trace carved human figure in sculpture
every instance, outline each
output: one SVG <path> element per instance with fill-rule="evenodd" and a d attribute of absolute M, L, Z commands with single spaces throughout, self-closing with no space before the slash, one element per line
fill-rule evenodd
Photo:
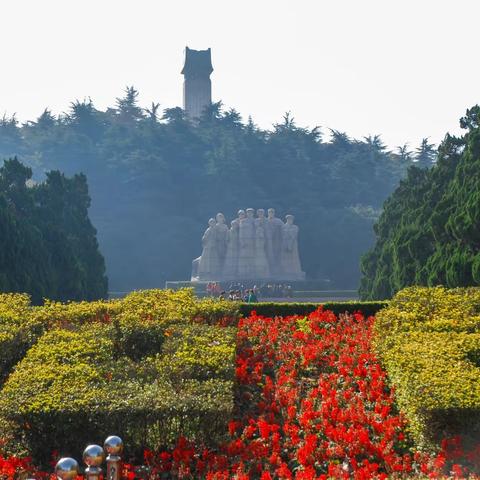
<path fill-rule="evenodd" d="M 286 222 L 283 226 L 282 246 L 281 259 L 282 273 L 285 279 L 296 280 L 302 280 L 306 277 L 303 271 L 302 273 L 298 249 L 298 233 L 299 229 L 297 225 L 294 224 L 294 215 L 286 215 Z"/>
<path fill-rule="evenodd" d="M 245 219 L 246 219 L 246 214 L 245 210 L 241 209 L 239 211 L 238 209 L 237 217 L 236 221 L 237 221 L 240 226 L 241 221 Z"/>
<path fill-rule="evenodd" d="M 228 232 L 228 227 L 225 223 L 225 217 L 223 213 L 218 213 L 216 216 L 216 239 L 217 251 L 219 258 L 219 262 L 220 264 L 219 271 L 222 272 L 227 250 L 227 246 L 228 238 L 227 240 Z"/>
<path fill-rule="evenodd" d="M 223 278 L 231 280 L 237 278 L 238 270 L 239 244 L 239 219 L 237 218 L 231 222 L 231 227 L 228 231 L 227 240 L 227 248 L 224 266 L 223 269 Z"/>
<path fill-rule="evenodd" d="M 269 207 L 268 212 L 268 216 L 265 223 L 266 252 L 269 265 L 270 273 L 272 277 L 279 277 L 281 270 L 281 252 L 282 248 L 283 222 L 275 216 L 275 209 Z"/>
<path fill-rule="evenodd" d="M 256 226 L 260 225 L 265 226 L 265 220 L 266 222 L 265 214 L 265 210 L 263 209 L 257 209 L 257 217 L 255 220 L 255 224 Z"/>
<path fill-rule="evenodd" d="M 239 250 L 238 273 L 239 279 L 251 279 L 255 277 L 254 265 L 255 251 L 255 226 L 254 211 L 251 207 L 246 210 L 246 217 L 242 218 L 239 217 Z"/>
<path fill-rule="evenodd" d="M 198 268 L 198 276 L 200 280 L 215 280 L 220 272 L 220 262 L 217 249 L 216 234 L 216 220 L 210 217 L 208 224 L 209 225 L 202 238 L 202 254 L 199 261 Z"/>
<path fill-rule="evenodd" d="M 258 216 L 260 214 L 255 220 L 255 257 L 254 259 L 255 279 L 266 279 L 270 277 L 270 271 L 266 251 L 266 234 L 265 230 L 266 221 L 264 215 L 264 211 L 261 209 L 256 211 Z"/>

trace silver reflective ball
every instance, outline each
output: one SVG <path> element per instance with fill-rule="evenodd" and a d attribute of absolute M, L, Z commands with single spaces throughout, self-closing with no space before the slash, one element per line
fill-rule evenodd
<path fill-rule="evenodd" d="M 117 436 L 110 436 L 105 440 L 104 444 L 104 448 L 107 453 L 111 455 L 119 455 L 122 453 L 123 449 L 123 442 L 121 438 Z"/>
<path fill-rule="evenodd" d="M 86 465 L 90 467 L 99 467 L 103 463 L 105 456 L 103 448 L 98 445 L 90 445 L 86 447 L 83 453 L 83 459 Z"/>
<path fill-rule="evenodd" d="M 58 478 L 62 480 L 74 480 L 77 476 L 79 471 L 79 467 L 78 462 L 74 459 L 69 457 L 65 457 L 60 459 L 57 463 L 55 467 L 55 473 Z"/>

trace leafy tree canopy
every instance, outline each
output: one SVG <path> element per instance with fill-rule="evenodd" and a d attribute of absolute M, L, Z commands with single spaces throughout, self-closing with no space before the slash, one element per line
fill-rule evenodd
<path fill-rule="evenodd" d="M 433 149 L 426 138 L 416 153 L 416 162 L 408 171 L 407 177 L 385 203 L 383 213 L 375 226 L 376 244 L 362 259 L 362 277 L 360 291 L 364 299 L 381 299 L 390 297 L 399 290 L 410 285 L 432 286 L 441 284 L 449 287 L 480 286 L 480 106 L 468 110 L 459 125 L 467 131 L 460 137 L 446 136 L 439 148 L 437 161 L 432 169 L 424 169 L 433 163 Z"/>
<path fill-rule="evenodd" d="M 105 297 L 107 293 L 104 258 L 99 253 L 95 230 L 88 217 L 88 209 L 90 201 L 85 175 L 77 175 L 69 179 L 57 171 L 47 173 L 46 180 L 39 184 L 27 186 L 27 182 L 31 179 L 32 170 L 15 159 L 6 160 L 0 170 L 0 273 L 0 292 L 25 292 L 31 294 L 34 303 L 41 303 L 43 298 L 62 300 L 91 300 Z"/>

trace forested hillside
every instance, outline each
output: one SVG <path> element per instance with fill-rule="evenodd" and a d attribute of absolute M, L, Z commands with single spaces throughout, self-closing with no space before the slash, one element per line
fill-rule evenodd
<path fill-rule="evenodd" d="M 353 141 L 344 133 L 334 131 L 327 142 L 319 129 L 308 129 L 297 126 L 290 114 L 268 131 L 257 128 L 251 119 L 245 124 L 235 110 L 224 111 L 220 104 L 214 104 L 197 126 L 187 123 L 180 108 L 161 110 L 157 103 L 144 110 L 137 104 L 137 92 L 129 87 L 125 95 L 105 111 L 98 110 L 90 100 L 74 102 L 68 112 L 58 117 L 46 110 L 37 120 L 21 125 L 13 118 L 5 117 L 0 124 L 0 158 L 18 155 L 34 170 L 34 178 L 41 179 L 46 170 L 58 169 L 67 174 L 82 172 L 87 175 L 92 196 L 91 219 L 97 229 L 101 250 L 106 258 L 111 290 L 124 290 L 162 286 L 164 280 L 189 279 L 192 259 L 201 253 L 200 241 L 209 217 L 222 210 L 230 221 L 239 208 L 276 208 L 278 217 L 293 212 L 300 227 L 300 250 L 304 269 L 309 279 L 329 279 L 333 288 L 356 288 L 360 279 L 359 258 L 373 243 L 372 226 L 385 199 L 394 189 L 414 160 L 431 162 L 431 146 L 426 141 L 413 155 L 404 147 L 393 153 L 388 152 L 378 136 Z"/>
<path fill-rule="evenodd" d="M 362 297 L 366 299 L 390 298 L 393 293 L 408 285 L 444 285 L 450 287 L 480 285 L 480 106 L 474 106 L 459 123 L 466 133 L 459 138 L 447 135 L 439 148 L 437 164 L 430 170 L 411 167 L 406 178 L 387 201 L 383 212 L 375 228 L 377 239 L 376 245 L 362 260 L 363 275 L 360 291 Z"/>
<path fill-rule="evenodd" d="M 105 297 L 107 293 L 107 284 L 104 259 L 99 252 L 96 237 L 96 232 L 88 218 L 88 209 L 90 202 L 85 175 L 76 175 L 71 178 L 67 178 L 57 170 L 47 173 L 45 181 L 39 184 L 26 186 L 32 175 L 31 169 L 23 165 L 16 159 L 6 161 L 0 169 L 0 292 L 25 292 L 31 294 L 33 301 L 38 304 L 46 297 L 57 300 L 90 300 Z"/>

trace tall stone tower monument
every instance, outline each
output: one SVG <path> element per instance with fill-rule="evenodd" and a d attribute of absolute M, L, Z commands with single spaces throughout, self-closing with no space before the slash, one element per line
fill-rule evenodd
<path fill-rule="evenodd" d="M 212 102 L 211 85 L 210 75 L 213 71 L 211 59 L 211 49 L 198 51 L 186 47 L 185 54 L 185 61 L 184 66 L 181 72 L 184 76 L 183 107 L 189 120 L 194 120 L 199 118 L 206 107 L 210 106 Z"/>

